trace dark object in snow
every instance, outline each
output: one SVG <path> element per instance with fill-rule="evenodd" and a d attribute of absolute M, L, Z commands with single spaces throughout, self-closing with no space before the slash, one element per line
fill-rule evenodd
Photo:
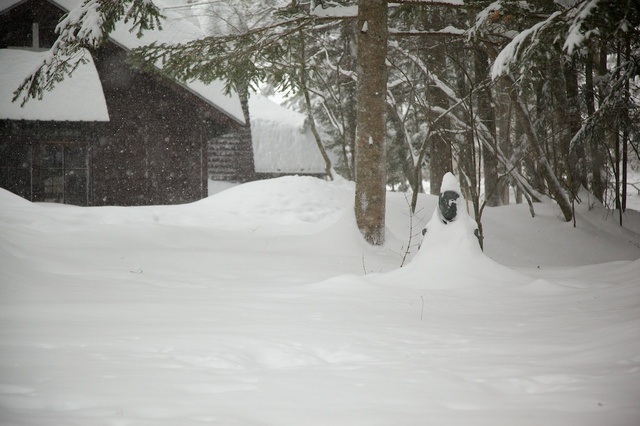
<path fill-rule="evenodd" d="M 460 194 L 452 190 L 447 190 L 439 195 L 439 208 L 442 219 L 443 217 L 443 222 L 450 222 L 456 219 L 457 213 L 457 200 L 460 196 Z"/>
<path fill-rule="evenodd" d="M 440 221 L 445 225 L 455 221 L 459 217 L 459 212 L 457 208 L 458 200 L 464 200 L 460 188 L 458 181 L 452 173 L 446 173 L 442 181 L 441 188 L 441 192 L 439 196 L 437 215 Z M 477 227 L 473 232 L 481 247 L 479 231 Z M 429 223 L 422 231 L 423 239 L 427 232 Z M 436 214 L 434 212 L 434 220 Z"/>

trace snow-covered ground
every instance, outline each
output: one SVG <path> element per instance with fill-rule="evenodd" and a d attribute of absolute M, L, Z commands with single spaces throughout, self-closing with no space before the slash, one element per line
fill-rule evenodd
<path fill-rule="evenodd" d="M 628 210 L 621 229 L 617 216 L 585 203 L 578 206 L 577 227 L 563 221 L 554 205 L 536 205 L 537 216 L 531 219 L 526 204 L 485 210 L 485 254 L 479 251 L 465 226 L 432 227 L 416 256 L 417 236 L 405 266 L 399 269 L 410 233 L 417 234 L 432 216 L 437 198 L 424 195 L 411 229 L 406 198 L 401 194 L 388 194 L 388 242 L 384 248 L 371 248 L 362 241 L 353 222 L 353 186 L 345 182 L 330 183 L 311 178 L 289 177 L 235 186 L 192 205 L 126 208 L 111 207 L 83 208 L 51 204 L 32 204 L 0 189 L 0 425 L 296 425 L 594 425 L 638 426 L 640 415 L 640 212 Z"/>

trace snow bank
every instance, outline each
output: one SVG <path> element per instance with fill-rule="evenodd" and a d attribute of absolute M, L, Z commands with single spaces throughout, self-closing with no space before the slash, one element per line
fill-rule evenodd
<path fill-rule="evenodd" d="M 455 221 L 444 225 L 435 211 L 433 217 L 427 226 L 428 230 L 422 242 L 420 249 L 415 255 L 409 264 L 402 268 L 387 274 L 376 281 L 415 288 L 430 289 L 447 289 L 463 287 L 505 285 L 514 287 L 531 281 L 527 278 L 505 266 L 499 264 L 485 255 L 481 250 L 478 241 L 474 233 L 476 226 L 475 222 L 466 213 Z"/>
<path fill-rule="evenodd" d="M 133 424 L 197 426 L 204 424 L 237 425 L 417 425 L 434 420 L 438 425 L 597 426 L 636 426 L 640 413 L 640 249 L 621 234 L 601 241 L 597 220 L 579 234 L 571 226 L 544 231 L 552 220 L 561 223 L 552 207 L 537 204 L 538 218 L 530 219 L 527 206 L 487 209 L 485 218 L 508 229 L 489 238 L 492 246 L 506 246 L 516 260 L 530 252 L 529 264 L 517 274 L 480 253 L 466 218 L 431 227 L 421 249 L 408 266 L 398 270 L 397 246 L 369 248 L 358 234 L 353 217 L 353 186 L 349 183 L 290 177 L 236 186 L 196 203 L 181 206 L 103 207 L 92 208 L 23 202 L 4 191 L 0 200 L 0 425 Z M 550 251 L 560 263 L 576 260 L 561 245 L 571 237 L 573 252 L 582 253 L 587 245 L 599 248 L 599 261 L 618 260 L 580 267 L 536 268 Z M 400 194 L 388 194 L 389 227 L 396 236 L 409 229 L 406 199 Z M 422 195 L 418 210 L 431 215 L 438 198 Z M 544 244 L 531 237 L 544 232 Z"/>
<path fill-rule="evenodd" d="M 4 188 L 0 188 L 0 204 L 4 208 L 21 207 L 30 206 L 33 204 L 25 199 L 19 196 L 12 193 Z"/>
<path fill-rule="evenodd" d="M 457 205 L 455 217 L 450 220 L 445 219 L 441 212 L 442 205 L 435 206 L 432 217 L 425 228 L 425 233 L 419 249 L 410 264 L 401 269 L 385 275 L 378 281 L 396 283 L 414 288 L 441 288 L 441 289 L 482 285 L 488 283 L 493 286 L 500 283 L 512 286 L 529 282 L 530 279 L 492 260 L 482 252 L 476 233 L 479 226 L 468 214 L 459 184 L 453 174 L 446 173 L 441 184 L 441 194 L 452 192 L 458 194 L 459 198 L 448 201 Z"/>
<path fill-rule="evenodd" d="M 299 224 L 306 228 L 310 225 L 315 230 L 316 226 L 325 227 L 335 222 L 343 215 L 349 211 L 347 207 L 352 196 L 353 186 L 350 182 L 333 183 L 310 177 L 289 176 L 276 179 L 257 181 L 234 187 L 218 193 L 195 204 L 200 208 L 214 208 L 217 213 L 243 219 L 242 226 L 249 224 L 253 226 L 277 226 L 285 228 L 290 227 L 289 232 L 301 232 Z M 226 225 L 234 225 L 238 220 L 228 221 Z"/>

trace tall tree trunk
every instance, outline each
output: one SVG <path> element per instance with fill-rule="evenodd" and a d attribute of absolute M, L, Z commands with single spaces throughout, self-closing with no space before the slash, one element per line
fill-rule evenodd
<path fill-rule="evenodd" d="M 597 127 L 592 133 L 588 135 L 588 145 L 590 153 L 590 167 L 591 183 L 590 185 L 591 191 L 600 202 L 604 201 L 604 195 L 606 187 L 605 181 L 603 177 L 604 161 L 604 157 L 601 152 L 600 143 L 604 136 L 601 128 Z M 585 66 L 585 99 L 587 114 L 590 118 L 595 115 L 595 88 L 593 76 L 594 72 L 594 57 L 592 49 L 588 48 Z"/>
<path fill-rule="evenodd" d="M 614 152 L 614 161 L 613 168 L 615 183 L 615 207 L 619 212 L 620 225 L 622 225 L 622 213 L 621 190 L 621 140 L 619 128 L 620 118 L 617 118 L 618 123 L 615 127 L 613 144 Z M 620 77 L 619 71 L 622 59 L 622 50 L 620 40 L 618 40 L 616 46 L 616 71 L 614 75 L 616 80 Z M 623 114 L 622 110 L 619 114 Z"/>
<path fill-rule="evenodd" d="M 628 164 L 628 146 L 630 133 L 629 130 L 630 125 L 629 108 L 624 108 L 624 122 L 622 148 L 622 198 L 622 212 L 626 211 L 627 203 L 627 186 L 628 172 L 627 168 Z M 628 64 L 631 58 L 631 41 L 630 34 L 626 33 L 625 60 Z M 629 105 L 630 99 L 630 82 L 628 77 L 625 82 L 625 105 Z M 620 220 L 622 223 L 622 218 Z"/>
<path fill-rule="evenodd" d="M 530 113 L 527 114 L 532 124 L 532 129 L 538 138 L 543 141 L 547 139 L 546 136 L 545 120 L 540 119 L 544 113 L 544 105 L 545 101 L 544 92 L 544 85 L 546 81 L 541 80 L 534 83 L 536 92 L 532 95 L 535 97 L 535 106 Z M 525 158 L 524 166 L 527 173 L 529 182 L 534 189 L 541 193 L 545 193 L 546 188 L 544 179 L 540 170 L 540 165 L 537 157 L 529 155 Z M 518 112 L 514 110 L 517 120 L 519 120 Z M 539 148 L 545 151 L 542 143 Z M 522 131 L 526 130 L 523 123 Z M 509 91 L 511 97 L 513 90 Z"/>
<path fill-rule="evenodd" d="M 523 148 L 525 145 L 525 141 L 524 143 L 526 137 L 524 133 L 523 127 L 520 121 L 516 117 L 514 123 L 514 136 L 515 144 L 514 151 L 519 152 L 523 152 Z M 517 185 L 516 198 L 516 203 L 521 204 L 525 195 L 524 190 Z M 510 90 L 509 88 L 506 88 L 507 96 Z M 504 84 L 503 87 L 507 87 Z M 513 109 L 513 104 L 511 104 L 511 105 Z M 539 199 L 535 201 L 540 201 Z M 522 170 L 522 167 L 519 168 Z"/>
<path fill-rule="evenodd" d="M 473 104 L 470 95 L 470 91 L 467 76 L 469 75 L 460 67 L 455 67 L 456 84 L 457 94 L 461 99 L 469 99 L 469 102 L 465 102 L 461 107 L 459 111 L 461 120 L 466 124 L 466 128 L 460 132 L 462 133 L 457 140 L 457 167 L 461 176 L 459 180 L 462 189 L 479 209 L 479 194 L 478 181 L 480 173 L 478 169 L 476 159 L 477 155 L 474 134 Z"/>
<path fill-rule="evenodd" d="M 238 132 L 239 136 L 238 145 L 236 146 L 238 162 L 236 167 L 237 179 L 238 182 L 248 182 L 256 179 L 253 147 L 252 140 L 251 125 L 249 107 L 248 103 L 249 95 L 248 87 L 237 88 L 242 111 L 246 125 Z"/>
<path fill-rule="evenodd" d="M 566 181 L 567 186 L 570 190 L 572 199 L 574 197 L 577 187 L 574 183 L 577 179 L 574 165 L 571 160 L 571 142 L 573 135 L 570 128 L 571 120 L 570 115 L 571 111 L 567 95 L 568 92 L 563 65 L 564 58 L 552 58 L 550 66 L 552 76 L 550 81 L 552 90 L 553 104 L 553 120 L 555 127 L 553 134 L 557 137 L 553 150 L 556 158 L 556 175 L 562 176 L 566 176 Z"/>
<path fill-rule="evenodd" d="M 509 92 L 516 114 L 517 119 L 522 123 L 523 130 L 536 157 L 540 172 L 546 183 L 551 196 L 556 202 L 560 208 L 566 221 L 571 221 L 573 215 L 573 211 L 571 205 L 551 167 L 544 152 L 537 134 L 524 105 L 518 96 L 512 76 L 503 77 L 511 84 L 511 89 Z"/>
<path fill-rule="evenodd" d="M 436 195 L 440 193 L 441 182 L 444 175 L 448 172 L 452 172 L 452 155 L 450 143 L 444 139 L 441 132 L 433 131 L 430 136 L 430 140 L 429 144 L 430 148 L 429 162 L 430 180 L 430 193 Z"/>
<path fill-rule="evenodd" d="M 567 115 L 568 129 L 571 139 L 580 131 L 582 124 L 582 119 L 580 109 L 578 74 L 574 61 L 564 61 L 563 70 L 565 80 L 566 96 L 568 107 Z M 587 170 L 585 162 L 586 153 L 584 143 L 581 138 L 574 146 L 570 146 L 569 159 L 569 167 L 572 171 L 572 179 L 570 183 L 574 194 L 578 192 L 579 185 L 588 188 L 588 183 Z"/>
<path fill-rule="evenodd" d="M 486 136 L 490 145 L 494 148 L 492 152 L 486 148 L 482 152 L 484 176 L 484 192 L 487 206 L 493 207 L 502 205 L 501 192 L 501 184 L 499 180 L 497 152 L 497 142 L 496 121 L 495 112 L 493 106 L 492 92 L 490 87 L 484 86 L 478 92 L 478 115 L 480 120 L 484 125 L 489 133 Z M 487 54 L 483 50 L 474 49 L 474 69 L 476 77 L 476 84 L 481 84 L 489 77 L 489 62 Z"/>
<path fill-rule="evenodd" d="M 495 85 L 496 94 L 495 99 L 497 118 L 496 122 L 497 130 L 497 135 L 498 145 L 507 158 L 511 158 L 513 151 L 513 142 L 512 144 L 514 130 L 512 124 L 512 107 L 507 93 L 504 84 L 500 83 Z M 513 182 L 512 178 L 508 178 L 507 182 L 501 186 L 501 198 L 503 205 L 508 205 L 510 201 L 509 183 L 512 183 L 517 195 L 520 187 Z M 521 196 L 516 195 L 516 200 L 523 201 Z M 504 170 L 508 169 L 503 165 Z"/>
<path fill-rule="evenodd" d="M 448 172 L 453 172 L 452 142 L 446 135 L 446 129 L 451 129 L 449 117 L 440 117 L 442 111 L 447 110 L 450 105 L 450 98 L 439 86 L 434 78 L 428 75 L 426 83 L 425 98 L 429 109 L 426 114 L 426 118 L 429 128 L 428 142 L 429 154 L 429 177 L 431 194 L 439 194 L 443 176 Z M 419 50 L 422 61 L 428 65 L 428 72 L 435 76 L 441 76 L 446 75 L 447 68 L 446 57 L 446 48 L 441 39 L 427 36 L 423 39 Z M 434 7 L 427 13 L 422 13 L 419 18 L 424 24 L 430 27 L 440 28 L 444 26 L 443 12 Z"/>
<path fill-rule="evenodd" d="M 387 73 L 385 65 L 388 39 L 387 16 L 387 0 L 360 0 L 358 11 L 357 56 L 357 119 L 355 163 L 356 186 L 355 197 L 355 212 L 357 225 L 366 241 L 373 245 L 382 245 L 385 241 L 386 166 L 386 147 L 385 106 Z"/>

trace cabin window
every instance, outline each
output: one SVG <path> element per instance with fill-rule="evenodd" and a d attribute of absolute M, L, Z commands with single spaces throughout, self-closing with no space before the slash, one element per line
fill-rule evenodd
<path fill-rule="evenodd" d="M 88 151 L 86 143 L 61 141 L 48 141 L 30 145 L 22 143 L 11 144 L 10 146 L 5 145 L 0 149 L 6 156 L 0 167 L 0 185 L 14 193 L 32 201 L 43 202 L 53 202 L 78 205 L 83 206 L 88 205 L 89 195 Z"/>
<path fill-rule="evenodd" d="M 34 170 L 38 170 L 40 176 L 34 182 L 34 201 L 54 202 L 78 205 L 87 205 L 88 197 L 88 187 L 87 183 L 88 175 L 88 160 L 86 144 L 74 142 L 48 142 L 40 144 L 40 158 L 34 155 Z"/>

